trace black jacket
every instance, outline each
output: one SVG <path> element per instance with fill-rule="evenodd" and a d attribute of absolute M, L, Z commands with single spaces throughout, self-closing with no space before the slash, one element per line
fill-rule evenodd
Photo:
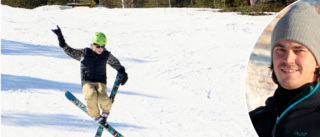
<path fill-rule="evenodd" d="M 275 95 L 267 99 L 266 106 L 260 107 L 254 110 L 249 113 L 253 124 L 257 134 L 261 137 L 320 137 L 320 94 L 319 83 L 315 88 L 311 86 L 307 86 L 303 91 L 298 93 L 282 110 L 277 103 L 282 100 L 277 99 L 277 92 L 276 90 Z"/>
<path fill-rule="evenodd" d="M 100 82 L 106 84 L 107 76 L 106 78 L 107 72 L 106 65 L 108 64 L 112 67 L 118 71 L 122 68 L 124 68 L 120 63 L 118 59 L 111 54 L 110 52 L 105 49 L 104 50 L 100 55 L 98 55 L 90 48 L 78 49 L 74 49 L 65 44 L 62 49 L 63 49 L 65 53 L 74 59 L 75 59 L 81 62 L 81 75 L 82 85 L 89 82 Z"/>
<path fill-rule="evenodd" d="M 106 66 L 108 58 L 108 57 L 110 54 L 111 53 L 105 50 L 99 55 L 95 53 L 92 49 L 88 48 L 85 48 L 84 51 L 84 55 L 81 60 L 81 77 L 82 83 L 93 82 L 98 82 L 106 84 Z"/>

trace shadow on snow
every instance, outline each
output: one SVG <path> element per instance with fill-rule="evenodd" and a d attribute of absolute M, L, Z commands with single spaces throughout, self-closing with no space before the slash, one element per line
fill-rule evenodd
<path fill-rule="evenodd" d="M 1 39 L 1 54 L 6 55 L 32 55 L 43 56 L 59 58 L 63 58 L 72 59 L 67 55 L 65 54 L 63 50 L 59 47 L 50 46 L 44 45 L 37 45 L 20 42 L 13 41 Z M 122 58 L 123 61 L 133 62 L 140 63 L 144 63 L 153 62 L 151 61 L 139 59 L 129 58 Z"/>
<path fill-rule="evenodd" d="M 67 90 L 72 91 L 81 91 L 81 85 L 79 84 L 67 83 L 63 82 L 59 82 L 42 79 L 38 78 L 34 78 L 25 76 L 18 76 L 6 74 L 1 74 L 1 90 L 10 90 L 29 89 L 51 89 L 65 91 Z"/>
<path fill-rule="evenodd" d="M 2 125 L 17 126 L 27 127 L 32 126 L 57 126 L 62 129 L 65 129 L 65 127 L 72 127 L 73 130 L 74 128 L 75 127 L 80 127 L 85 128 L 92 127 L 94 128 L 98 127 L 98 124 L 92 120 L 87 120 L 76 118 L 75 116 L 63 114 L 40 114 L 20 113 L 2 113 L 1 117 L 2 121 Z M 110 125 L 115 128 L 120 127 L 130 127 L 139 129 L 144 128 L 139 126 L 129 124 L 117 123 L 109 122 Z M 78 130 L 84 130 L 82 129 L 78 128 L 80 129 Z"/>
<path fill-rule="evenodd" d="M 82 88 L 80 84 L 69 83 L 53 81 L 38 78 L 34 78 L 25 76 L 20 76 L 5 74 L 1 74 L 1 90 L 13 90 L 13 91 L 17 90 L 36 89 L 50 89 L 64 91 L 69 91 L 75 93 L 82 93 Z M 126 91 L 119 90 L 117 94 L 135 95 L 140 96 L 151 98 L 160 98 L 155 96 L 138 93 Z M 109 95 L 112 89 L 111 87 L 108 87 L 109 93 Z"/>
<path fill-rule="evenodd" d="M 123 94 L 130 95 L 134 95 L 146 97 L 151 98 L 157 98 L 157 99 L 161 97 L 159 97 L 150 95 L 144 94 L 133 92 L 126 91 L 120 90 L 119 89 L 118 93 Z"/>
<path fill-rule="evenodd" d="M 271 58 L 270 56 L 262 55 L 251 54 L 249 62 L 251 60 L 261 61 L 266 62 L 270 62 Z"/>
<path fill-rule="evenodd" d="M 144 63 L 155 62 L 153 61 L 144 60 L 140 59 L 128 58 L 127 58 L 122 57 L 121 60 L 124 61 L 132 62 L 139 63 Z"/>
<path fill-rule="evenodd" d="M 35 55 L 51 57 L 62 58 L 69 58 L 63 51 L 60 47 L 47 46 L 43 45 L 36 45 L 25 43 L 7 40 L 1 39 L 1 54 L 6 55 Z"/>

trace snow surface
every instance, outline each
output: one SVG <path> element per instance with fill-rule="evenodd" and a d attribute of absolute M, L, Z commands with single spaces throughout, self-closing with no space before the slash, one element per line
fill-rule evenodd
<path fill-rule="evenodd" d="M 94 136 L 98 124 L 68 101 L 64 96 L 65 91 L 72 91 L 83 103 L 84 99 L 81 90 L 79 62 L 68 57 L 59 47 L 57 37 L 50 31 L 59 25 L 67 42 L 71 47 L 78 48 L 88 47 L 93 34 L 98 31 L 104 32 L 108 38 L 107 49 L 120 60 L 126 68 L 129 78 L 127 84 L 120 87 L 108 120 L 111 125 L 125 136 L 134 137 L 182 137 L 205 136 L 215 137 L 219 136 L 242 137 L 257 136 L 250 121 L 246 104 L 244 91 L 246 66 L 253 46 L 259 35 L 274 16 L 243 16 L 236 13 L 221 13 L 211 9 L 169 8 L 136 9 L 80 8 L 71 9 L 61 6 L 44 6 L 32 10 L 16 8 L 1 5 L 1 130 L 1 137 L 19 137 L 23 136 L 42 137 L 49 137 L 72 136 L 83 137 Z M 112 87 L 117 72 L 108 65 L 108 89 Z M 108 132 L 103 132 L 104 137 L 111 136 Z"/>

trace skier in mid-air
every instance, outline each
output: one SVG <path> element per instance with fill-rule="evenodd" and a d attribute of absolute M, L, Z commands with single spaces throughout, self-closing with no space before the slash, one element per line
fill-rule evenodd
<path fill-rule="evenodd" d="M 118 71 L 118 73 L 123 74 L 123 79 L 120 85 L 124 85 L 128 79 L 128 76 L 126 72 L 124 67 L 120 64 L 119 60 L 115 57 L 108 51 L 106 50 L 105 46 L 107 42 L 107 38 L 103 33 L 99 32 L 95 33 L 92 39 L 92 43 L 90 48 L 78 49 L 74 49 L 67 45 L 60 29 L 58 25 L 56 29 L 51 30 L 57 35 L 59 42 L 60 46 L 66 54 L 75 59 L 81 62 L 81 73 L 82 87 L 82 91 L 85 97 L 87 104 L 87 109 L 90 116 L 94 117 L 96 121 L 103 125 L 107 124 L 107 118 L 111 109 L 112 103 L 107 94 L 107 86 L 106 88 L 107 78 L 107 69 L 106 64 L 108 64 Z M 102 114 L 100 114 L 100 107 L 102 111 Z"/>

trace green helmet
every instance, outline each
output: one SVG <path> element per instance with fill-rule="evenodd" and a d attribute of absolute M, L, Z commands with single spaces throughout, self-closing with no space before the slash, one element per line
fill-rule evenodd
<path fill-rule="evenodd" d="M 107 41 L 107 39 L 105 35 L 101 32 L 96 32 L 93 37 L 92 40 L 93 43 L 101 45 L 105 45 Z"/>

